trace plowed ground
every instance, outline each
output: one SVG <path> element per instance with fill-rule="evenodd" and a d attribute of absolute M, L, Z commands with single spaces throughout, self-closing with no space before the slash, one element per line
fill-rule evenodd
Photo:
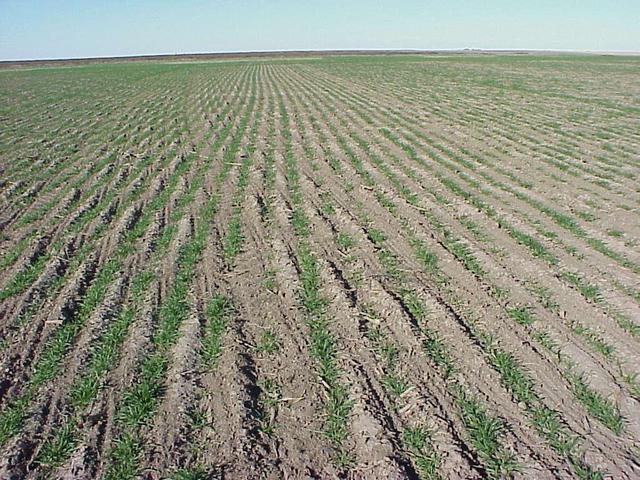
<path fill-rule="evenodd" d="M 117 64 L 0 72 L 0 479 L 414 478 L 640 478 L 640 59 L 619 57 L 521 56 L 455 57 L 365 56 L 230 62 Z"/>

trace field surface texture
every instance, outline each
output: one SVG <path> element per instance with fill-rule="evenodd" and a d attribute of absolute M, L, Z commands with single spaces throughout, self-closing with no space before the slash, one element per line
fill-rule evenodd
<path fill-rule="evenodd" d="M 0 479 L 277 479 L 281 478 L 418 479 L 639 479 L 640 474 L 640 61 L 636 57 L 514 56 L 359 56 L 180 63 L 128 63 L 0 71 Z"/>

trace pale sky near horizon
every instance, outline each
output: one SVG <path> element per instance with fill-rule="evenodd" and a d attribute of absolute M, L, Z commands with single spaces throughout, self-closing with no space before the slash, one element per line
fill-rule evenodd
<path fill-rule="evenodd" d="M 118 0 L 39 0 L 0 0 L 0 60 L 87 57 L 208 52 L 289 50 L 365 49 L 512 49 L 640 52 L 640 0 L 599 1 L 593 0 L 532 0 L 525 2 L 502 0 L 452 0 L 448 1 L 414 0 L 307 0 L 186 0 L 182 1 Z"/>

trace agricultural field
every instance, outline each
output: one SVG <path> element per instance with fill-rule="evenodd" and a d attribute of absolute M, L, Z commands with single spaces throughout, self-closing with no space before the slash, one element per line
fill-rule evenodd
<path fill-rule="evenodd" d="M 400 56 L 249 59 L 183 63 L 144 62 L 0 70 L 0 479 L 276 479 L 280 478 L 419 479 L 638 479 L 640 469 L 640 57 L 590 56 Z"/>

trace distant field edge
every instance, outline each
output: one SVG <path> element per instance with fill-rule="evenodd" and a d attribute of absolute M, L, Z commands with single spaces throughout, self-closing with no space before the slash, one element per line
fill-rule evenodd
<path fill-rule="evenodd" d="M 0 69 L 9 68 L 72 65 L 113 63 L 123 62 L 196 61 L 225 59 L 266 58 L 280 58 L 284 57 L 297 58 L 325 56 L 374 55 L 426 55 L 430 56 L 445 55 L 553 55 L 638 56 L 640 52 L 606 52 L 572 51 L 530 50 L 487 50 L 477 49 L 433 50 L 408 49 L 396 50 L 375 50 L 357 49 L 355 50 L 302 50 L 268 51 L 229 52 L 209 53 L 161 54 L 101 57 L 13 60 L 0 60 Z"/>

